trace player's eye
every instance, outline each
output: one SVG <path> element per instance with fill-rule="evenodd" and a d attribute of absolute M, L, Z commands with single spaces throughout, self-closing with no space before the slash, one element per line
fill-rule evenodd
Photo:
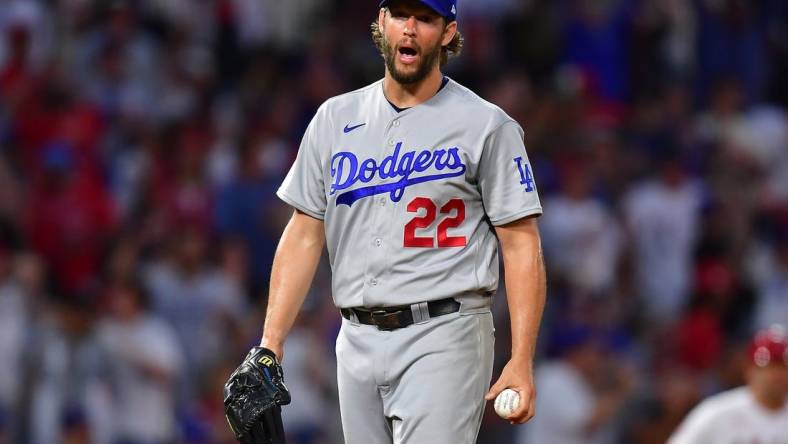
<path fill-rule="evenodd" d="M 392 18 L 399 19 L 406 19 L 408 18 L 407 14 L 400 10 L 394 9 L 390 9 L 390 14 Z"/>

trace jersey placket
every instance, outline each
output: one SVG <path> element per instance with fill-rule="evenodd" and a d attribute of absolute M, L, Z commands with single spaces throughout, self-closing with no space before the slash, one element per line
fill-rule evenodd
<path fill-rule="evenodd" d="M 371 204 L 374 208 L 371 215 L 368 245 L 369 252 L 365 275 L 366 279 L 365 285 L 367 289 L 363 303 L 367 306 L 381 305 L 381 301 L 388 301 L 391 305 L 391 299 L 385 292 L 391 288 L 388 284 L 388 271 L 390 267 L 390 257 L 397 253 L 392 249 L 397 238 L 396 218 L 394 214 L 398 203 L 391 202 L 390 193 L 382 193 L 374 196 Z M 397 144 L 402 143 L 404 148 L 405 141 L 400 130 L 403 112 L 394 116 L 387 124 L 383 134 L 383 144 L 378 143 L 377 146 L 383 145 L 376 157 L 380 159 L 392 154 Z M 388 179 L 378 179 L 380 183 L 398 180 L 398 178 L 390 178 Z"/>

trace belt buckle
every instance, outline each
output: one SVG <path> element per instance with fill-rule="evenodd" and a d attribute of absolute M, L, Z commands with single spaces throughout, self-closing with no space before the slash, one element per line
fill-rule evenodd
<path fill-rule="evenodd" d="M 380 331 L 391 331 L 401 327 L 399 320 L 399 316 L 400 311 L 388 312 L 384 310 L 374 310 L 370 312 L 372 322 Z"/>

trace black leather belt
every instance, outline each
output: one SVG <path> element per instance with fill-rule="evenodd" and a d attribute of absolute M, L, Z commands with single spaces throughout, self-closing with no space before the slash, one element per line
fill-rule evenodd
<path fill-rule="evenodd" d="M 374 325 L 380 330 L 389 331 L 413 325 L 414 321 L 412 310 L 412 305 L 374 308 L 344 308 L 340 310 L 344 318 L 351 320 L 354 313 L 359 323 L 369 325 Z M 461 304 L 452 298 L 448 298 L 439 300 L 426 302 L 430 318 L 452 313 L 459 311 Z"/>

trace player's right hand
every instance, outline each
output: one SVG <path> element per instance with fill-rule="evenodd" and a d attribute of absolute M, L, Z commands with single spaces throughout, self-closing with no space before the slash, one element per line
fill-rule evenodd
<path fill-rule="evenodd" d="M 283 362 L 284 348 L 281 343 L 274 343 L 271 341 L 269 341 L 264 338 L 260 343 L 260 347 L 265 348 L 273 352 L 279 363 Z"/>
<path fill-rule="evenodd" d="M 232 430 L 239 442 L 243 444 L 281 444 L 285 442 L 281 412 L 281 406 L 289 404 L 291 400 L 290 395 L 284 383 L 283 372 L 274 352 L 264 347 L 254 347 L 247 355 L 243 362 L 232 374 L 224 387 L 224 401 L 225 415 Z"/>

